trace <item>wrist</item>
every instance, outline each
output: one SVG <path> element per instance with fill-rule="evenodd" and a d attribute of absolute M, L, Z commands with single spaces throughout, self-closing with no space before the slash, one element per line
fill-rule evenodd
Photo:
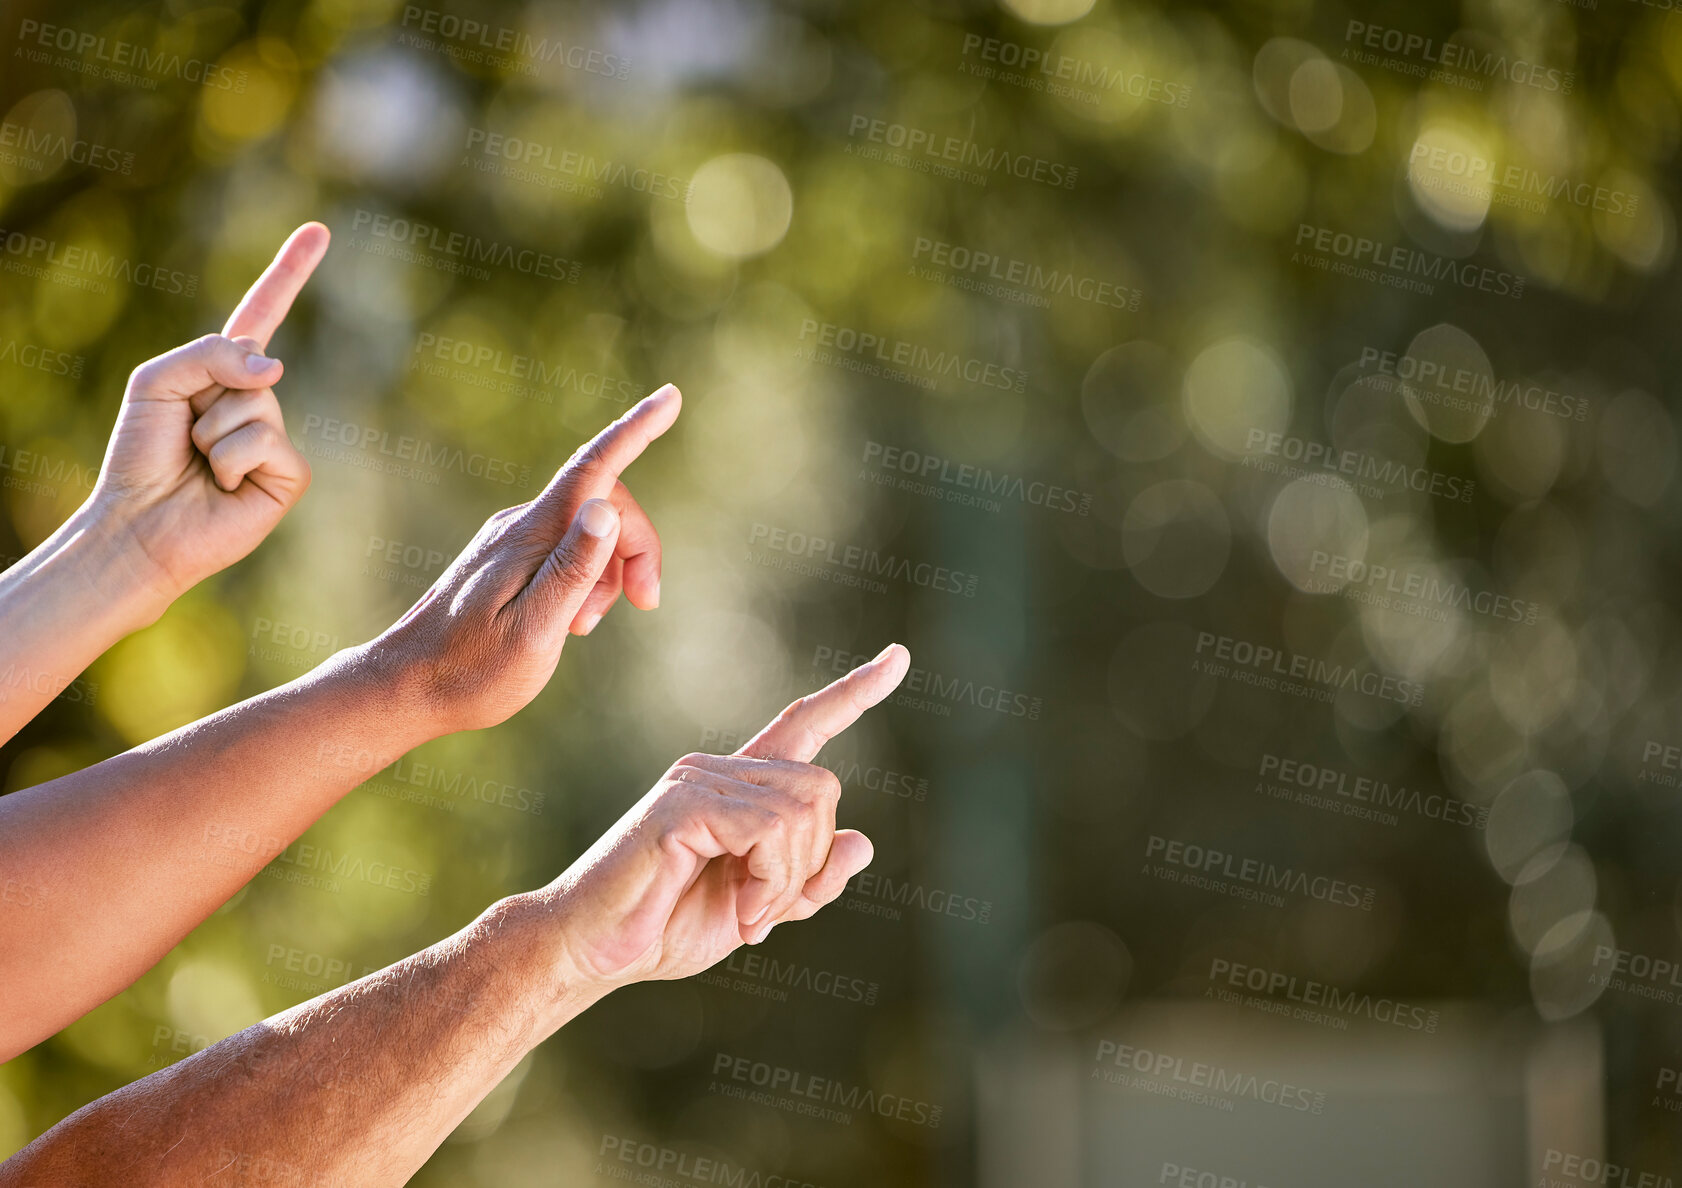
<path fill-rule="evenodd" d="M 345 712 L 360 719 L 368 738 L 380 741 L 379 752 L 390 756 L 392 760 L 425 743 L 452 732 L 430 711 L 423 673 L 375 640 L 339 650 L 301 680 L 343 704 Z"/>
<path fill-rule="evenodd" d="M 623 984 L 625 980 L 603 977 L 578 960 L 572 942 L 572 911 L 566 892 L 551 886 L 536 891 L 514 894 L 492 905 L 478 921 L 494 930 L 499 941 L 528 974 L 528 996 L 534 1007 L 539 1042 Z"/>
<path fill-rule="evenodd" d="M 77 509 L 46 543 L 53 567 L 73 581 L 75 590 L 88 595 L 93 617 L 110 624 L 117 638 L 155 623 L 181 593 L 148 555 L 127 517 L 89 501 Z"/>

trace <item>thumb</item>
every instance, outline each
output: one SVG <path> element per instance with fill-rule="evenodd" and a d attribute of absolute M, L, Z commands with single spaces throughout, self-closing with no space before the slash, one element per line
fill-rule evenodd
<path fill-rule="evenodd" d="M 618 513 L 607 499 L 586 500 L 579 508 L 561 541 L 554 547 L 528 588 L 528 593 L 546 622 L 558 625 L 563 633 L 567 628 L 613 557 L 620 524 Z"/>

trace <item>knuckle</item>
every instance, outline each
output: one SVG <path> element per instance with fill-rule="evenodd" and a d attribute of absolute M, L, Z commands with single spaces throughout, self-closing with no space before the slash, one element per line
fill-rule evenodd
<path fill-rule="evenodd" d="M 158 357 L 141 363 L 131 371 L 128 386 L 133 389 L 148 389 L 155 386 L 160 380 L 167 365 Z"/>
<path fill-rule="evenodd" d="M 589 576 L 585 571 L 584 562 L 585 558 L 579 541 L 563 540 L 552 549 L 552 555 L 564 579 L 569 586 L 581 585 Z"/>
<path fill-rule="evenodd" d="M 706 766 L 714 757 L 700 753 L 691 752 L 678 759 L 674 767 L 682 767 L 694 769 L 700 769 Z"/>

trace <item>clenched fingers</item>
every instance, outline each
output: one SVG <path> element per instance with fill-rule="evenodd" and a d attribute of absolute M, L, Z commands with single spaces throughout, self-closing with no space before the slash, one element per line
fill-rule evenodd
<path fill-rule="evenodd" d="M 177 347 L 138 366 L 131 374 L 127 395 L 130 400 L 180 401 L 197 396 L 212 399 L 226 389 L 252 389 L 272 386 L 281 376 L 283 368 L 279 361 L 265 356 L 253 345 L 253 340 L 210 334 Z"/>
<path fill-rule="evenodd" d="M 307 462 L 278 427 L 265 420 L 252 420 L 222 437 L 205 452 L 217 484 L 225 491 L 234 492 L 248 477 L 254 486 L 288 508 L 300 497 L 310 481 L 310 469 Z"/>

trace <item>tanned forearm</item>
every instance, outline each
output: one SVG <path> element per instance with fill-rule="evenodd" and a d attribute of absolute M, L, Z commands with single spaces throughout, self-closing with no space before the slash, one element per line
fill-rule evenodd
<path fill-rule="evenodd" d="M 533 1047 L 612 988 L 600 980 L 579 978 L 565 956 L 564 927 L 553 896 L 515 896 L 496 905 L 460 933 L 375 974 L 293 1008 L 83 1108 L 0 1167 L 0 1188 L 120 1184 L 137 1186 L 193 1184 L 397 1185 L 407 1181 L 479 1100 Z"/>
<path fill-rule="evenodd" d="M 437 732 L 401 691 L 406 679 L 370 648 L 341 651 L 318 669 L 286 685 L 79 772 L 0 798 L 0 985 L 6 988 L 6 1008 L 0 1011 L 0 1063 L 54 1033 L 133 982 L 281 852 L 349 790 Z"/>
<path fill-rule="evenodd" d="M 92 661 L 125 635 L 156 620 L 170 601 L 148 581 L 153 567 L 119 522 L 83 507 L 36 549 L 0 574 L 0 694 L 0 744 L 9 739 L 56 697 L 64 693 Z"/>

